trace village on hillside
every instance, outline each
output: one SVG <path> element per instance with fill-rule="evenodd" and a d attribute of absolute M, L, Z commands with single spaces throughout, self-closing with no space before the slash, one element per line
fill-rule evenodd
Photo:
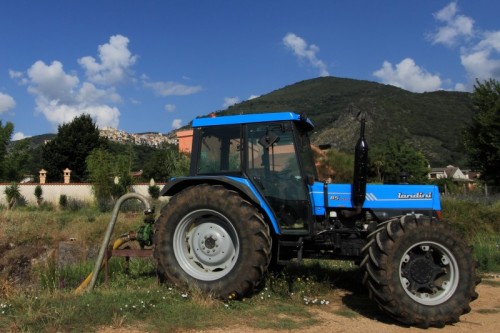
<path fill-rule="evenodd" d="M 178 143 L 177 137 L 174 135 L 165 135 L 161 133 L 155 133 L 151 132 L 143 133 L 130 133 L 110 127 L 105 127 L 99 130 L 101 136 L 106 138 L 111 141 L 123 144 L 130 143 L 137 145 L 141 145 L 153 147 L 159 147 L 164 143 L 168 144 L 177 145 Z"/>

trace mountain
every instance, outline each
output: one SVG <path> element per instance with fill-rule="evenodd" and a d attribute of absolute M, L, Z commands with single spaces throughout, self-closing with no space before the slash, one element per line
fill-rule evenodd
<path fill-rule="evenodd" d="M 330 143 L 334 148 L 352 153 L 359 134 L 359 124 L 355 118 L 360 111 L 366 113 L 366 137 L 369 145 L 383 143 L 386 139 L 394 137 L 410 145 L 424 153 L 433 167 L 444 166 L 451 164 L 463 166 L 468 164 L 462 143 L 462 130 L 470 121 L 472 114 L 471 93 L 440 91 L 425 93 L 414 93 L 392 86 L 368 81 L 331 77 L 324 77 L 299 82 L 274 91 L 263 96 L 234 105 L 226 110 L 217 112 L 217 115 L 226 115 L 247 113 L 289 111 L 307 114 L 317 126 L 312 136 L 312 142 L 316 144 Z"/>
<path fill-rule="evenodd" d="M 312 142 L 316 144 L 328 143 L 339 150 L 352 153 L 359 134 L 359 123 L 356 119 L 357 114 L 361 111 L 366 113 L 366 136 L 369 146 L 384 143 L 387 138 L 395 137 L 423 152 L 433 167 L 452 165 L 463 167 L 467 166 L 467 159 L 462 143 L 462 130 L 470 121 L 472 114 L 471 93 L 440 91 L 425 93 L 414 93 L 392 86 L 368 81 L 331 77 L 324 77 L 303 81 L 278 89 L 260 97 L 240 103 L 218 112 L 217 116 L 263 112 L 291 111 L 307 114 L 317 126 L 312 136 Z M 136 154 L 142 158 L 134 167 L 142 169 L 144 162 L 154 149 L 135 148 Z M 32 146 L 38 146 L 55 135 L 32 136 Z M 117 152 L 127 150 L 116 145 L 113 150 Z"/>

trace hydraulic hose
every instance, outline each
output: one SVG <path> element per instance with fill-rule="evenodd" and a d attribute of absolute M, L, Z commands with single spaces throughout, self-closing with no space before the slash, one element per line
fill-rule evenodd
<path fill-rule="evenodd" d="M 78 287 L 75 291 L 76 294 L 80 294 L 87 286 L 91 280 L 93 275 L 92 271 L 86 278 Z M 122 245 L 130 241 L 131 240 L 128 234 L 127 236 L 123 236 L 117 239 L 113 244 L 113 250 L 117 249 Z M 102 267 L 104 263 L 102 263 L 101 265 L 101 269 Z"/>
<path fill-rule="evenodd" d="M 119 198 L 116 203 L 113 210 L 112 216 L 109 223 L 102 243 L 100 249 L 95 265 L 93 270 L 90 282 L 87 287 L 87 292 L 92 291 L 95 285 L 99 271 L 102 265 L 105 253 L 107 249 L 117 218 L 121 205 L 126 201 L 130 199 L 137 199 L 144 204 L 145 212 L 151 212 L 150 205 L 147 199 L 143 196 L 139 194 L 135 193 L 127 193 Z"/>

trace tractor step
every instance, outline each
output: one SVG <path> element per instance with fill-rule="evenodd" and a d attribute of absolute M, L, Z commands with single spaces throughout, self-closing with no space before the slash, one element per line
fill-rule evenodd
<path fill-rule="evenodd" d="M 290 253 L 296 253 L 297 263 L 300 263 L 302 259 L 303 243 L 303 239 L 301 236 L 298 240 L 294 241 L 287 241 L 279 240 L 278 244 L 277 263 L 279 265 L 285 265 L 290 264 L 290 260 L 294 257 L 290 257 Z M 286 259 L 282 259 L 282 255 L 284 252 L 286 255 Z"/>

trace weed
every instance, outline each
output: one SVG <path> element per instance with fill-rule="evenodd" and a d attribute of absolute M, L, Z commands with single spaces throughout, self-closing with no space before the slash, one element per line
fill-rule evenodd
<path fill-rule="evenodd" d="M 480 271 L 487 272 L 500 272 L 500 234 L 489 234 L 482 232 L 475 235 L 473 242 L 474 246 L 474 255 L 479 264 Z"/>
<path fill-rule="evenodd" d="M 500 287 L 500 281 L 491 280 L 487 279 L 482 279 L 481 284 L 488 285 L 494 287 Z"/>

